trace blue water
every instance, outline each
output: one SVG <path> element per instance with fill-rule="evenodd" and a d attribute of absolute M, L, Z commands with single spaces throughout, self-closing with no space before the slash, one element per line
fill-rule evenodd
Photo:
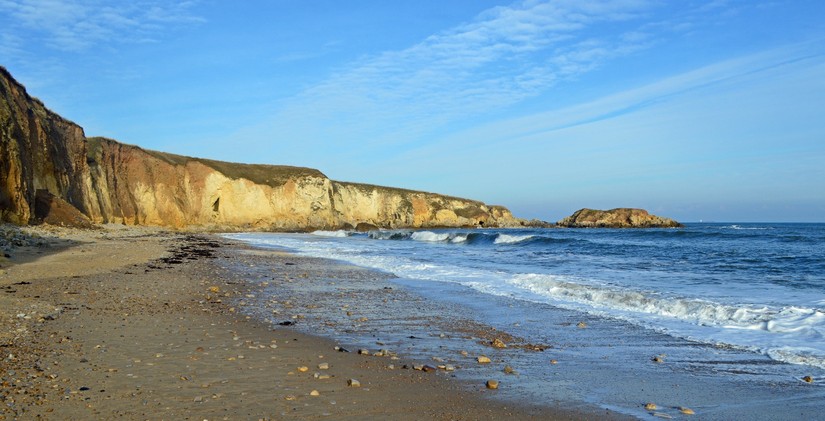
<path fill-rule="evenodd" d="M 227 237 L 247 241 L 257 246 L 287 248 L 304 255 L 336 259 L 393 273 L 405 279 L 458 283 L 482 293 L 519 301 L 560 307 L 633 324 L 671 336 L 708 344 L 723 345 L 760 353 L 779 361 L 825 369 L 825 224 L 691 224 L 679 229 L 568 229 L 480 230 L 374 231 L 370 233 L 318 232 L 311 234 L 234 234 Z"/>

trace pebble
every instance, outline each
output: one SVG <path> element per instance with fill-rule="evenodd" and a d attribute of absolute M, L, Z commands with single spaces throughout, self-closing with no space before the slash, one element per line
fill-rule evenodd
<path fill-rule="evenodd" d="M 559 363 L 558 362 L 558 361 L 554 359 L 552 359 L 551 361 L 550 359 L 550 364 L 554 365 Z"/>
<path fill-rule="evenodd" d="M 491 379 L 486 382 L 486 388 L 489 389 L 498 389 L 499 385 L 499 382 L 496 380 Z"/>
<path fill-rule="evenodd" d="M 679 407 L 679 411 L 683 414 L 688 415 L 694 415 L 695 413 L 692 409 L 685 407 Z"/>
<path fill-rule="evenodd" d="M 645 410 L 651 411 L 655 411 L 657 409 L 657 405 L 655 403 L 649 402 L 644 405 Z"/>
<path fill-rule="evenodd" d="M 495 338 L 491 343 L 492 346 L 496 348 L 506 348 L 507 346 L 501 339 L 497 338 Z"/>
<path fill-rule="evenodd" d="M 300 372 L 305 372 L 309 370 L 310 369 L 306 366 L 301 366 L 296 369 Z"/>
<path fill-rule="evenodd" d="M 577 325 L 577 327 L 581 329 L 586 328 L 587 328 L 587 324 L 584 322 L 579 322 Z"/>
<path fill-rule="evenodd" d="M 347 382 L 348 386 L 353 387 L 359 387 L 361 386 L 360 382 L 356 379 L 348 379 Z"/>
<path fill-rule="evenodd" d="M 456 369 L 456 367 L 454 365 L 448 364 L 446 366 L 445 364 L 444 370 L 449 372 L 457 370 Z"/>
<path fill-rule="evenodd" d="M 479 364 L 482 364 L 491 363 L 491 362 L 490 358 L 482 355 L 482 356 L 477 357 L 477 360 Z"/>
<path fill-rule="evenodd" d="M 329 363 L 323 362 L 325 363 L 322 363 L 318 364 L 318 369 L 321 370 L 328 370 L 329 368 Z"/>
<path fill-rule="evenodd" d="M 804 381 L 808 383 L 813 383 L 814 378 L 813 380 L 812 376 L 805 376 L 801 379 Z"/>
<path fill-rule="evenodd" d="M 363 355 L 370 355 L 370 354 L 369 350 L 365 349 L 359 349 L 358 352 L 358 354 Z"/>
<path fill-rule="evenodd" d="M 664 359 L 663 358 L 659 356 L 656 356 L 652 358 L 652 361 L 656 363 L 663 363 L 664 361 Z"/>
<path fill-rule="evenodd" d="M 313 390 L 310 392 L 310 396 L 320 396 L 320 394 L 317 390 Z"/>
<path fill-rule="evenodd" d="M 424 365 L 422 369 L 425 372 L 429 372 L 438 370 L 436 369 L 438 368 L 430 365 L 429 365 Z"/>
<path fill-rule="evenodd" d="M 504 373 L 509 374 L 515 374 L 515 370 L 509 365 L 506 365 L 503 370 Z"/>

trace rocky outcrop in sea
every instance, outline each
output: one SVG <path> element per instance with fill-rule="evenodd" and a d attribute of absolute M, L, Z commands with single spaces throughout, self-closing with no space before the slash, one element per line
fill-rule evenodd
<path fill-rule="evenodd" d="M 645 209 L 625 208 L 619 208 L 608 210 L 597 210 L 584 208 L 577 211 L 571 215 L 557 222 L 557 226 L 575 228 L 663 228 L 680 227 L 683 225 L 671 219 L 650 214 Z"/>

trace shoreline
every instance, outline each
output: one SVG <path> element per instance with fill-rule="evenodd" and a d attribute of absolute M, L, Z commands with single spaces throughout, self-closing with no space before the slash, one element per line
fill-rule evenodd
<path fill-rule="evenodd" d="M 100 419 L 118 417 L 129 419 L 313 419 L 328 418 L 447 419 L 540 418 L 545 419 L 624 418 L 601 410 L 584 409 L 506 403 L 489 398 L 497 392 L 467 385 L 442 373 L 397 368 L 411 362 L 388 359 L 334 351 L 335 340 L 301 333 L 290 327 L 275 328 L 239 310 L 243 301 L 255 296 L 254 285 L 232 277 L 221 265 L 239 261 L 251 248 L 211 234 L 174 233 L 146 228 L 90 231 L 48 229 L 60 238 L 74 242 L 64 248 L 34 250 L 33 259 L 13 259 L 14 265 L 3 269 L 0 279 L 3 327 L 14 333 L 1 348 L 0 419 L 58 418 L 65 419 Z M 314 263 L 333 276 L 346 275 L 334 266 L 319 259 Z M 349 379 L 357 379 L 362 387 L 347 386 Z M 276 252 L 283 259 L 295 260 L 297 256 Z M 258 257 L 270 261 L 275 253 Z"/>
<path fill-rule="evenodd" d="M 251 234 L 248 238 L 267 250 L 297 250 L 291 268 L 297 268 L 285 279 L 271 279 L 266 261 L 253 262 L 233 268 L 253 284 L 261 284 L 247 308 L 254 310 L 253 316 L 277 322 L 297 318 L 296 328 L 336 337 L 355 348 L 380 346 L 395 350 L 420 364 L 453 364 L 457 369 L 450 375 L 475 386 L 491 378 L 501 381 L 501 388 L 491 395 L 504 402 L 540 402 L 565 408 L 607 408 L 623 416 L 645 419 L 698 417 L 704 419 L 765 419 L 808 418 L 821 411 L 822 371 L 813 367 L 783 363 L 749 349 L 705 343 L 673 335 L 624 320 L 564 308 L 538 300 L 488 292 L 450 278 L 450 261 L 434 263 L 434 277 L 406 267 L 429 263 L 426 250 L 414 246 L 392 248 L 385 256 L 382 244 L 372 247 L 344 240 L 281 234 Z M 313 257 L 344 256 L 331 264 L 353 268 L 350 275 L 342 278 L 327 277 L 312 267 Z M 347 259 L 409 277 L 362 274 Z M 492 362 L 480 366 L 473 358 L 484 353 Z M 508 348 L 498 349 L 492 341 L 499 338 Z M 398 266 L 397 270 L 381 259 L 386 256 Z M 507 365 L 518 375 L 506 374 Z M 299 276 L 307 272 L 311 283 Z M 534 345 L 544 351 L 527 351 Z M 416 258 L 392 258 L 413 254 Z"/>

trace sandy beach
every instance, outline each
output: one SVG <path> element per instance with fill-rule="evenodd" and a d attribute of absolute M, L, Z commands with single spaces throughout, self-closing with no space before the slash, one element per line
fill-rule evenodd
<path fill-rule="evenodd" d="M 424 365 L 405 359 L 404 352 L 386 351 L 383 356 L 378 345 L 367 355 L 339 344 L 335 337 L 307 335 L 289 326 L 304 317 L 298 310 L 277 312 L 274 325 L 243 311 L 257 292 L 238 266 L 253 268 L 265 258 L 271 280 L 263 285 L 281 282 L 298 291 L 318 277 L 377 276 L 372 272 L 344 265 L 330 265 L 319 259 L 298 258 L 285 253 L 252 250 L 216 236 L 168 232 L 142 228 L 87 230 L 27 228 L 28 236 L 40 237 L 14 247 L 0 270 L 0 319 L 3 334 L 0 341 L 0 419 L 371 419 L 600 419 L 621 417 L 596 408 L 572 408 L 558 402 L 502 403 L 483 382 L 473 383 L 452 378 L 447 366 L 434 361 Z M 280 307 L 308 310 L 319 307 L 292 297 L 279 303 Z M 391 301 L 412 299 L 401 291 L 381 291 L 377 294 L 395 293 Z M 470 354 L 464 363 L 469 365 L 476 356 Z"/>

